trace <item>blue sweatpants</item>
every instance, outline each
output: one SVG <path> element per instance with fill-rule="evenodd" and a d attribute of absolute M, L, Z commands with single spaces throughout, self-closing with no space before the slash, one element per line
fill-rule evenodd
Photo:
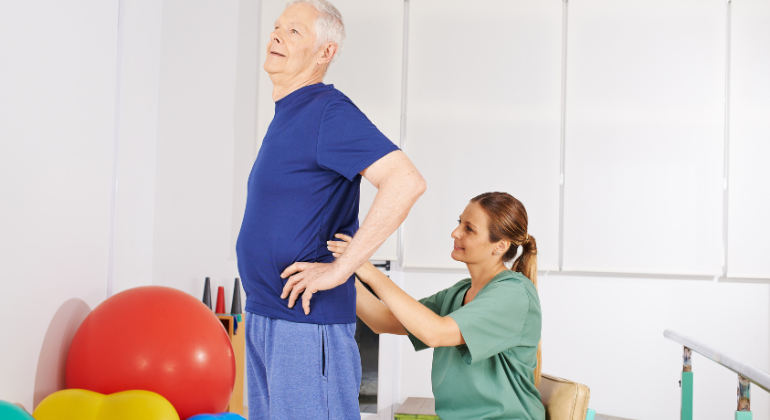
<path fill-rule="evenodd" d="M 361 378 L 361 366 L 359 350 L 355 341 L 355 323 L 322 325 L 298 323 L 247 313 L 245 325 L 246 350 L 249 363 L 248 374 L 248 404 L 249 420 L 360 420 L 358 400 Z"/>

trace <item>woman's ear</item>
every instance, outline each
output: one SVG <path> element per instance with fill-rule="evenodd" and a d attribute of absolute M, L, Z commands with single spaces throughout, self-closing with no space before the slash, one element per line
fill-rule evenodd
<path fill-rule="evenodd" d="M 504 240 L 500 240 L 497 244 L 495 253 L 499 251 L 500 255 L 504 255 L 508 251 L 511 244 L 510 241 Z"/>

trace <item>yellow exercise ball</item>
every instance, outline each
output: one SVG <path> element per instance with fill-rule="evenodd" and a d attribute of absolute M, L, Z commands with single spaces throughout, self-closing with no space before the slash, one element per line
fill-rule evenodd
<path fill-rule="evenodd" d="M 153 392 L 141 390 L 132 390 L 106 395 L 86 390 L 74 389 L 69 389 L 56 392 L 45 398 L 34 411 L 33 416 L 36 420 L 134 420 L 138 419 L 147 420 L 179 420 L 179 416 L 171 403 L 160 395 Z"/>

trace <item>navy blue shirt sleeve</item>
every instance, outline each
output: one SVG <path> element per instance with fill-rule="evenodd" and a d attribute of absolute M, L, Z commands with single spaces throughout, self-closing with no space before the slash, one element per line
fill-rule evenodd
<path fill-rule="evenodd" d="M 317 162 L 321 167 L 338 173 L 351 181 L 362 171 L 381 158 L 399 148 L 392 142 L 345 96 L 330 102 L 326 107 L 322 115 L 318 141 Z"/>

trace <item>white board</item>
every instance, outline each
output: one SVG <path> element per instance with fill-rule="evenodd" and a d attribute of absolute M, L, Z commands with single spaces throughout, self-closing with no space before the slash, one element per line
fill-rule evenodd
<path fill-rule="evenodd" d="M 334 4 L 342 14 L 346 30 L 347 40 L 340 56 L 330 67 L 324 80 L 325 84 L 332 84 L 350 98 L 387 137 L 398 146 L 400 133 L 402 55 L 403 1 L 349 0 L 335 0 Z M 265 58 L 265 50 L 274 21 L 284 9 L 285 0 L 264 0 L 262 8 L 262 39 L 261 44 L 257 137 L 261 143 L 274 114 L 274 103 L 271 98 L 272 84 L 268 76 L 261 68 Z M 360 213 L 359 220 L 363 222 L 377 191 L 367 180 L 362 180 Z M 371 258 L 379 260 L 394 260 L 398 257 L 395 232 Z"/>
<path fill-rule="evenodd" d="M 472 197 L 487 191 L 505 191 L 518 198 L 528 210 L 529 232 L 538 240 L 540 269 L 554 269 L 557 265 L 558 235 L 562 12 L 562 2 L 558 0 L 537 1 L 487 0 L 474 2 L 454 0 L 421 0 L 410 3 L 407 92 L 407 132 L 404 147 L 427 181 L 427 191 L 414 207 L 404 226 L 404 263 L 405 267 L 460 268 L 465 266 L 451 259 L 452 241 L 450 235 L 457 224 L 457 218 Z"/>
<path fill-rule="evenodd" d="M 770 189 L 767 185 L 770 175 L 770 168 L 767 163 L 770 151 L 770 60 L 770 2 L 757 0 L 741 0 L 732 3 L 731 46 L 730 164 L 728 226 L 728 277 L 751 277 L 770 278 L 770 261 L 768 257 L 770 229 Z"/>
<path fill-rule="evenodd" d="M 722 186 L 724 135 L 724 48 L 726 3 L 722 0 L 682 0 L 674 2 L 663 0 L 582 0 L 569 3 L 565 161 L 564 270 L 714 275 L 720 273 L 722 262 Z"/>

